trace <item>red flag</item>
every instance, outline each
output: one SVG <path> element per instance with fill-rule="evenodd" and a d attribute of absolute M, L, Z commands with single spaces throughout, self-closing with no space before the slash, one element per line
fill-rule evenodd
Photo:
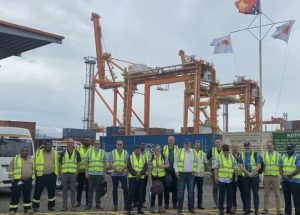
<path fill-rule="evenodd" d="M 247 14 L 257 15 L 260 14 L 260 0 L 239 0 L 235 2 L 235 4 L 238 9 L 240 13 Z"/>

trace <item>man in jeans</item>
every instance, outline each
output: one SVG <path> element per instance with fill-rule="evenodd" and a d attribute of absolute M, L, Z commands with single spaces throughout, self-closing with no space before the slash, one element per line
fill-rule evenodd
<path fill-rule="evenodd" d="M 67 142 L 67 149 L 60 155 L 59 162 L 61 166 L 62 179 L 63 193 L 63 206 L 61 210 L 62 211 L 66 211 L 67 209 L 68 193 L 68 189 L 70 186 L 71 192 L 71 210 L 75 210 L 75 202 L 76 188 L 76 184 L 77 174 L 79 169 L 79 165 L 81 161 L 80 155 L 78 151 L 74 148 L 74 143 L 73 139 L 69 138 Z"/>
<path fill-rule="evenodd" d="M 189 142 L 185 142 L 184 144 L 184 148 L 180 150 L 179 151 L 175 156 L 174 161 L 174 167 L 176 175 L 178 179 L 178 209 L 177 211 L 179 214 L 182 213 L 184 198 L 185 188 L 186 184 L 188 188 L 188 209 L 190 213 L 195 213 L 194 208 L 194 178 L 198 171 L 198 169 L 201 165 L 201 162 L 199 157 L 197 153 L 194 149 L 190 148 L 191 143 Z"/>
<path fill-rule="evenodd" d="M 255 215 L 259 214 L 258 209 L 259 211 L 259 178 L 258 171 L 260 170 L 261 166 L 261 157 L 256 153 L 251 150 L 251 145 L 250 141 L 246 141 L 244 144 L 245 151 L 242 154 L 242 158 L 240 161 L 239 165 L 243 172 L 243 180 L 245 195 L 245 210 L 244 214 L 246 215 L 251 214 L 251 190 L 253 193 Z"/>
<path fill-rule="evenodd" d="M 123 149 L 123 141 L 121 140 L 117 140 L 116 143 L 116 149 L 114 149 L 111 153 L 111 160 L 110 164 L 111 168 L 113 171 L 111 175 L 112 175 L 112 182 L 113 188 L 112 193 L 113 197 L 114 211 L 118 211 L 118 184 L 120 180 L 120 182 L 123 190 L 123 194 L 124 206 L 126 206 L 128 199 L 128 195 L 127 176 L 127 172 L 126 174 L 127 168 L 128 153 L 127 151 Z"/>

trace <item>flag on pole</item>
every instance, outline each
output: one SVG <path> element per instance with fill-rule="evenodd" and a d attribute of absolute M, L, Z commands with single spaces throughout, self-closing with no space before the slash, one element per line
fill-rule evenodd
<path fill-rule="evenodd" d="M 233 53 L 232 46 L 230 35 L 228 35 L 226 36 L 214 39 L 210 44 L 210 46 L 215 46 L 213 54 L 226 53 Z"/>
<path fill-rule="evenodd" d="M 272 37 L 275 39 L 279 39 L 285 41 L 287 43 L 288 43 L 289 37 L 292 27 L 294 23 L 294 21 L 290 21 L 288 22 L 277 27 L 276 26 L 276 30 L 272 35 Z"/>
<path fill-rule="evenodd" d="M 261 13 L 260 8 L 260 0 L 239 0 L 235 2 L 235 4 L 240 13 L 247 14 L 257 15 Z"/>

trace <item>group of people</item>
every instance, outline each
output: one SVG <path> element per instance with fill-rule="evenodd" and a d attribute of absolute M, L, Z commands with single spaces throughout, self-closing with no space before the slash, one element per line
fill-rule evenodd
<path fill-rule="evenodd" d="M 147 187 L 151 187 L 152 191 L 148 199 L 150 212 L 162 213 L 170 207 L 170 202 L 178 214 L 182 213 L 186 186 L 188 193 L 188 209 L 189 213 L 195 213 L 194 191 L 197 187 L 197 208 L 203 210 L 203 187 L 205 170 L 211 170 L 211 175 L 213 186 L 213 199 L 215 207 L 219 209 L 219 214 L 224 214 L 224 207 L 226 198 L 226 214 L 234 214 L 237 209 L 236 193 L 239 188 L 244 214 L 251 214 L 251 192 L 253 193 L 254 211 L 255 215 L 259 214 L 259 174 L 264 174 L 264 206 L 262 214 L 268 214 L 269 204 L 269 193 L 272 187 L 275 195 L 277 214 L 283 214 L 280 205 L 280 180 L 284 195 L 286 215 L 292 215 L 291 197 L 293 198 L 296 214 L 300 215 L 300 156 L 295 151 L 295 146 L 291 144 L 286 145 L 287 154 L 281 155 L 273 149 L 271 140 L 266 143 L 267 150 L 262 154 L 253 152 L 249 141 L 244 142 L 244 150 L 240 154 L 238 144 L 233 144 L 230 151 L 229 145 L 221 143 L 221 139 L 216 139 L 213 149 L 206 154 L 202 151 L 200 142 L 195 142 L 192 147 L 189 141 L 184 142 L 183 148 L 179 148 L 175 143 L 175 136 L 168 136 L 168 142 L 162 149 L 160 145 L 155 145 L 153 152 L 149 152 L 142 143 L 134 147 L 134 151 L 130 154 L 124 148 L 122 139 L 117 140 L 115 149 L 110 152 L 108 157 L 97 141 L 91 145 L 89 141 L 85 141 L 81 146 L 75 148 L 73 139 L 67 139 L 67 149 L 59 155 L 50 142 L 46 142 L 43 148 L 37 150 L 33 159 L 29 155 L 29 148 L 25 146 L 21 148 L 21 154 L 13 158 L 8 168 L 9 176 L 12 180 L 12 194 L 9 208 L 10 214 L 15 214 L 18 208 L 19 200 L 22 192 L 24 209 L 27 214 L 31 214 L 39 210 L 41 194 L 46 186 L 48 193 L 48 211 L 55 211 L 56 178 L 60 173 L 62 177 L 63 193 L 63 202 L 62 211 L 68 210 L 68 189 L 71 193 L 71 210 L 75 211 L 81 204 L 82 195 L 84 184 L 86 189 L 85 211 L 92 208 L 94 191 L 96 208 L 101 210 L 101 198 L 107 170 L 111 170 L 113 206 L 114 211 L 118 211 L 118 185 L 120 181 L 122 187 L 125 211 L 130 215 L 132 208 L 137 207 L 138 214 L 144 214 L 143 210 L 146 206 Z M 35 178 L 35 185 L 34 194 L 31 201 L 32 182 Z M 156 195 L 158 199 L 158 207 L 155 208 Z M 76 183 L 77 185 L 77 198 L 76 195 Z"/>

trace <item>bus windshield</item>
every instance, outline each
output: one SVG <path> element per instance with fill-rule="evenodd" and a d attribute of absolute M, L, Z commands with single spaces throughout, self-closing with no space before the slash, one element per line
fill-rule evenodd
<path fill-rule="evenodd" d="M 0 157 L 14 157 L 19 154 L 20 154 L 22 146 L 28 146 L 29 148 L 29 153 L 32 157 L 33 153 L 33 151 L 32 140 L 28 139 L 6 139 L 1 138 L 0 143 Z"/>

